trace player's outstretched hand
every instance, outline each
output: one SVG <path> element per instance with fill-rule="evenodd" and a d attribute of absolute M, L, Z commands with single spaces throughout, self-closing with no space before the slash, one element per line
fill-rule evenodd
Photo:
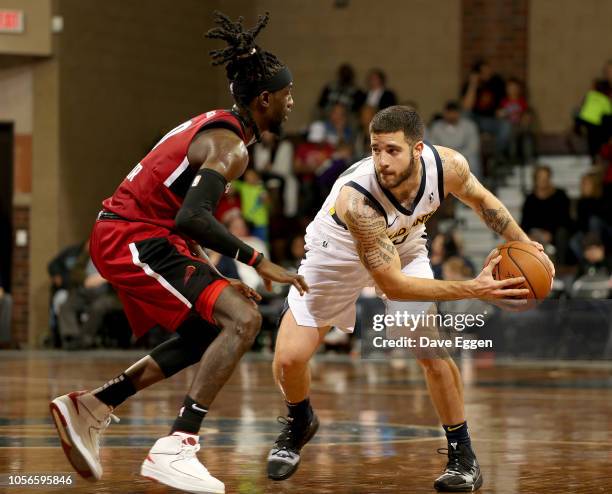
<path fill-rule="evenodd" d="M 283 283 L 292 284 L 299 292 L 302 295 L 309 290 L 308 286 L 302 276 L 296 273 L 291 273 L 280 266 L 271 262 L 265 257 L 260 264 L 255 268 L 264 281 L 264 285 L 269 292 L 272 288 L 272 281 Z"/>
<path fill-rule="evenodd" d="M 255 302 L 259 302 L 262 298 L 260 294 L 252 288 L 240 280 L 228 278 L 230 285 L 236 289 L 252 302 L 256 306 Z"/>
<path fill-rule="evenodd" d="M 500 261 L 502 257 L 499 255 L 492 258 L 477 277 L 472 281 L 475 295 L 478 298 L 487 300 L 496 299 L 523 298 L 529 294 L 529 290 L 525 288 L 515 288 L 519 285 L 522 285 L 525 281 L 525 277 L 518 277 L 501 280 L 495 280 L 492 275 L 494 268 Z"/>

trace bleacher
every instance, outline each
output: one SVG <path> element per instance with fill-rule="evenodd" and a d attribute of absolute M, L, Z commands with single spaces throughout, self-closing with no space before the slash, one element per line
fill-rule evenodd
<path fill-rule="evenodd" d="M 460 232 L 464 242 L 464 252 L 477 266 L 481 265 L 489 252 L 501 242 L 500 238 L 489 230 L 475 213 L 470 209 L 462 204 L 458 203 L 455 215 L 460 225 Z M 591 162 L 589 156 L 583 155 L 545 155 L 538 158 L 537 163 L 550 166 L 553 171 L 553 182 L 556 187 L 564 189 L 572 200 L 579 198 L 581 177 L 591 169 Z M 505 181 L 504 185 L 497 188 L 495 193 L 517 221 L 521 221 L 521 211 L 525 196 L 532 188 L 534 165 L 514 166 L 511 174 Z"/>

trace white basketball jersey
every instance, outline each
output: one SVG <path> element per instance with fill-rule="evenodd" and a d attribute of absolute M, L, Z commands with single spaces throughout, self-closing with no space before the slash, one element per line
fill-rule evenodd
<path fill-rule="evenodd" d="M 385 217 L 387 224 L 387 233 L 398 251 L 402 260 L 409 254 L 417 239 L 425 238 L 425 223 L 438 208 L 444 197 L 443 173 L 441 160 L 437 151 L 432 145 L 425 144 L 421 158 L 422 175 L 420 185 L 413 203 L 410 209 L 404 208 L 393 195 L 378 182 L 372 157 L 366 158 L 354 164 L 338 178 L 325 202 L 306 232 L 306 249 L 326 248 L 340 262 L 359 260 L 352 236 L 335 211 L 336 200 L 342 187 L 347 186 L 354 188 L 368 198 Z M 422 246 L 424 240 L 419 240 L 418 244 Z"/>

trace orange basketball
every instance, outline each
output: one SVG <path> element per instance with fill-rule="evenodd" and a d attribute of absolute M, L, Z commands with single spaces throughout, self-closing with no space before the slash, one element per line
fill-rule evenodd
<path fill-rule="evenodd" d="M 519 241 L 512 241 L 499 246 L 498 249 L 502 258 L 493 271 L 493 277 L 497 280 L 523 276 L 526 280 L 524 288 L 528 288 L 530 291 L 526 298 L 531 299 L 545 299 L 551 288 L 552 275 L 540 251 L 534 246 L 528 243 Z"/>

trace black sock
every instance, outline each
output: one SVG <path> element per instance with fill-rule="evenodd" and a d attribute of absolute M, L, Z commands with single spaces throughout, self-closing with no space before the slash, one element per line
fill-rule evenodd
<path fill-rule="evenodd" d="M 313 415 L 313 411 L 308 397 L 302 401 L 297 403 L 292 403 L 286 402 L 288 410 L 288 414 L 290 418 L 294 419 L 294 422 L 299 423 L 307 424 L 311 422 Z"/>
<path fill-rule="evenodd" d="M 136 388 L 128 375 L 123 373 L 92 392 L 94 396 L 107 405 L 115 408 L 137 392 Z"/>
<path fill-rule="evenodd" d="M 198 403 L 188 395 L 186 395 L 181 409 L 172 427 L 170 434 L 171 434 L 177 431 L 191 434 L 198 435 L 203 420 L 208 410 L 208 407 Z"/>
<path fill-rule="evenodd" d="M 459 424 L 453 425 L 443 425 L 449 445 L 458 444 L 465 445 L 471 449 L 471 442 L 468 429 L 467 422 L 464 422 Z"/>

